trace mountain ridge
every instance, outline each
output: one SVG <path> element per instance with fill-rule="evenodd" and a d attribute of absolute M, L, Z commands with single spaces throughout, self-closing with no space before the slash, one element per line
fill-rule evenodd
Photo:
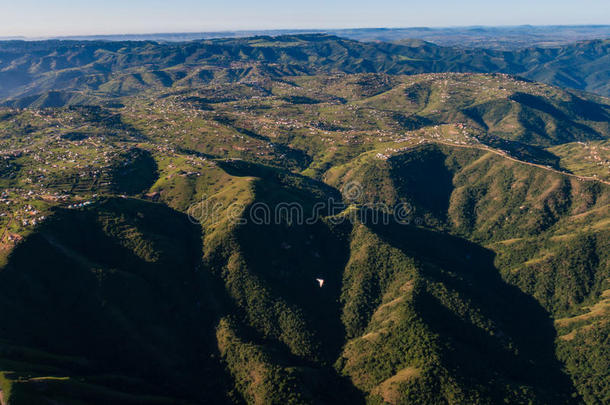
<path fill-rule="evenodd" d="M 393 74 L 406 74 L 439 72 L 510 73 L 543 82 L 609 95 L 605 80 L 609 74 L 606 68 L 609 42 L 601 40 L 587 41 L 548 49 L 535 48 L 513 51 L 473 50 L 443 47 L 427 43 L 412 46 L 386 43 L 364 43 L 324 34 L 310 34 L 211 40 L 172 44 L 160 44 L 153 42 L 95 42 L 53 41 L 31 42 L 14 41 L 0 42 L 0 74 L 5 84 L 0 89 L 1 97 L 21 98 L 47 91 L 87 91 L 94 100 L 95 93 L 107 96 L 130 95 L 128 91 L 109 91 L 105 89 L 113 81 L 125 82 L 129 77 L 138 92 L 150 89 L 179 86 L 182 78 L 198 74 L 200 83 L 214 82 L 219 70 L 230 74 L 225 78 L 218 76 L 219 83 L 235 81 L 230 75 L 259 65 L 278 68 L 281 76 L 299 74 L 316 74 L 340 71 L 347 73 L 378 72 Z M 162 77 L 161 82 L 156 82 L 151 70 Z M 148 77 L 142 77 L 144 64 Z M 272 78 L 278 78 L 278 74 L 269 72 Z M 206 65 L 214 69 L 206 71 Z M 212 75 L 208 79 L 201 74 Z"/>
<path fill-rule="evenodd" d="M 512 403 L 597 405 L 607 402 L 610 357 L 607 353 L 610 279 L 610 101 L 602 96 L 546 84 L 512 74 L 471 72 L 481 67 L 515 66 L 533 55 L 531 74 L 566 81 L 557 64 L 591 56 L 580 51 L 591 48 L 603 76 L 608 43 L 596 41 L 556 48 L 507 52 L 447 49 L 426 43 L 368 44 L 326 35 L 287 36 L 184 43 L 84 42 L 0 43 L 0 76 L 22 75 L 18 87 L 2 80 L 4 94 L 15 94 L 0 111 L 0 388 L 8 405 L 38 404 L 365 403 L 495 404 Z"/>

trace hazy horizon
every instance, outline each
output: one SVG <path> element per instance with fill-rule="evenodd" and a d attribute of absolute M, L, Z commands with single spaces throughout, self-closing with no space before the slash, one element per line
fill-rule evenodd
<path fill-rule="evenodd" d="M 314 0 L 304 3 L 271 0 L 254 4 L 241 0 L 222 5 L 215 2 L 188 0 L 176 0 L 170 5 L 158 0 L 149 1 L 135 0 L 128 2 L 113 0 L 102 2 L 59 0 L 52 3 L 35 0 L 25 0 L 16 5 L 5 8 L 0 16 L 0 37 L 48 37 L 114 35 L 133 35 L 241 31 L 286 30 L 321 30 L 371 28 L 409 28 L 413 27 L 450 28 L 479 26 L 496 27 L 506 27 L 527 25 L 540 26 L 610 25 L 610 3 L 598 0 L 585 0 L 577 4 L 573 2 L 543 0 L 535 3 L 523 0 L 493 3 L 480 0 L 469 0 L 457 4 L 447 0 L 425 3 L 410 1 L 385 0 L 374 3 L 359 0 L 353 1 L 341 0 L 328 4 L 320 0 Z"/>
<path fill-rule="evenodd" d="M 561 28 L 600 27 L 610 27 L 610 24 L 551 24 L 543 25 L 522 24 L 518 25 L 467 25 L 445 26 L 400 26 L 384 27 L 380 26 L 372 27 L 338 27 L 316 28 L 293 28 L 245 29 L 227 29 L 209 30 L 189 31 L 137 32 L 94 33 L 84 34 L 44 35 L 33 36 L 21 35 L 0 35 L 0 38 L 51 39 L 55 38 L 88 37 L 139 36 L 187 35 L 208 34 L 252 33 L 295 32 L 306 32 L 318 33 L 349 30 L 415 30 L 419 29 L 424 30 L 428 29 L 433 30 L 472 29 L 479 28 L 491 29 L 496 28 L 500 29 L 521 28 L 529 27 L 536 28 L 554 27 Z"/>

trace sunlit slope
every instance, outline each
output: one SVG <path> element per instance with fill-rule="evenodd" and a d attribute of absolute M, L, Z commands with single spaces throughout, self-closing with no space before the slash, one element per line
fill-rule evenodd
<path fill-rule="evenodd" d="M 4 301 L 15 309 L 4 314 L 4 346 L 15 347 L 1 358 L 5 381 L 15 404 L 41 394 L 34 387 L 47 386 L 51 397 L 91 403 L 93 398 L 125 403 L 171 399 L 197 403 L 208 399 L 253 402 L 357 402 L 361 401 L 477 403 L 532 400 L 537 403 L 569 403 L 575 390 L 587 395 L 577 366 L 571 368 L 573 383 L 563 371 L 554 351 L 556 335 L 551 316 L 566 317 L 600 293 L 608 259 L 602 256 L 608 188 L 515 161 L 482 150 L 429 145 L 408 150 L 383 162 L 386 168 L 372 177 L 364 166 L 380 160 L 355 160 L 352 170 L 337 179 L 363 182 L 366 201 L 408 202 L 422 223 L 375 225 L 358 202 L 353 205 L 360 218 L 344 213 L 344 222 L 327 216 L 310 225 L 294 223 L 283 217 L 274 225 L 235 222 L 256 203 L 296 202 L 310 212 L 316 202 L 341 198 L 337 188 L 279 169 L 238 161 L 203 162 L 199 176 L 176 175 L 198 162 L 176 156 L 170 161 L 157 158 L 159 177 L 151 188 L 166 203 L 183 212 L 198 213 L 191 208 L 209 199 L 219 204 L 218 217 L 201 217 L 200 228 L 169 207 L 130 199 L 110 199 L 86 210 L 61 211 L 16 249 L 1 274 Z M 586 238 L 576 246 L 572 240 L 571 262 L 560 259 L 569 238 Z M 529 239 L 527 254 L 505 247 Z M 41 321 L 30 323 L 21 311 L 29 311 Z M 366 186 L 377 178 L 386 182 L 382 188 Z M 106 368 L 116 376 L 108 380 L 98 375 Z M 556 293 L 542 295 L 542 284 Z M 88 236 L 73 231 L 88 227 Z M 562 272 L 574 275 L 570 278 L 553 276 Z M 571 266 L 574 261 L 585 263 L 581 269 Z M 31 249 L 47 253 L 30 257 Z M 200 389 L 202 378 L 212 386 Z M 326 280 L 321 289 L 315 278 Z M 470 222 L 460 217 L 468 211 Z"/>
<path fill-rule="evenodd" d="M 7 108 L 0 112 L 3 200 L 6 263 L 0 271 L 0 389 L 11 404 L 60 401 L 71 403 L 452 403 L 602 403 L 607 396 L 608 245 L 610 187 L 575 165 L 586 146 L 604 147 L 608 134 L 608 105 L 604 99 L 502 75 L 438 74 L 407 76 L 337 74 L 330 76 L 294 76 L 291 81 L 265 79 L 147 93 L 147 97 L 124 98 L 111 106 L 20 110 Z M 289 209 L 300 206 L 303 220 L 331 201 L 344 204 L 335 212 L 320 211 L 313 222 L 299 221 Z M 270 216 L 253 222 L 252 211 L 268 207 Z M 397 224 L 394 209 L 399 203 L 407 210 Z M 388 224 L 377 221 L 387 211 Z"/>
<path fill-rule="evenodd" d="M 586 181 L 522 163 L 512 161 L 475 149 L 428 145 L 417 148 L 382 162 L 373 158 L 359 158 L 339 172 L 339 177 L 328 177 L 341 184 L 357 181 L 364 183 L 363 194 L 369 201 L 406 202 L 412 209 L 412 219 L 477 242 L 496 254 L 492 262 L 506 284 L 518 287 L 526 296 L 536 298 L 541 311 L 559 319 L 555 324 L 559 335 L 560 359 L 567 359 L 570 371 L 580 393 L 593 404 L 600 395 L 606 395 L 602 385 L 608 374 L 600 364 L 608 364 L 603 352 L 608 314 L 605 301 L 610 264 L 607 253 L 609 194 L 608 186 L 591 180 Z M 584 349 L 578 342 L 587 341 L 586 357 L 578 359 L 578 353 Z M 395 293 L 387 298 L 387 302 L 398 303 L 404 299 Z M 438 245 L 437 255 L 447 257 L 447 245 Z M 365 340 L 379 336 L 375 329 L 369 328 Z M 376 328 L 387 333 L 380 323 Z M 388 237 L 393 237 L 400 231 L 393 231 Z M 379 258 L 366 263 L 380 263 Z M 471 255 L 463 250 L 464 257 Z"/>
<path fill-rule="evenodd" d="M 364 74 L 328 76 L 300 76 L 289 82 L 277 81 L 264 81 L 227 87 L 206 87 L 170 94 L 149 106 L 139 101 L 120 111 L 124 120 L 155 142 L 165 142 L 213 157 L 235 157 L 299 170 L 308 175 L 320 178 L 327 170 L 347 162 L 366 151 L 389 155 L 402 148 L 426 141 L 443 142 L 456 145 L 476 145 L 488 147 L 521 160 L 570 171 L 575 165 L 560 157 L 566 155 L 559 149 L 544 149 L 565 143 L 602 141 L 610 137 L 609 116 L 610 107 L 605 99 L 532 82 L 505 75 L 445 74 L 398 76 Z"/>
<path fill-rule="evenodd" d="M 602 139 L 608 136 L 610 109 L 605 99 L 588 96 L 504 75 L 434 74 L 435 75 L 401 76 L 366 75 L 350 76 L 328 80 L 321 78 L 316 83 L 317 87 L 355 103 L 359 107 L 394 113 L 391 117 L 403 125 L 405 130 L 413 130 L 432 125 L 450 123 L 463 123 L 485 132 L 487 136 L 534 145 L 550 145 L 573 141 Z M 304 84 L 312 85 L 315 79 L 304 78 Z"/>
<path fill-rule="evenodd" d="M 592 141 L 590 142 L 585 142 L 569 143 L 551 148 L 550 151 L 561 159 L 560 164 L 567 169 L 582 176 L 597 178 L 606 181 L 610 181 L 610 141 Z"/>
<path fill-rule="evenodd" d="M 339 341 L 347 342 L 335 366 L 372 400 L 383 398 L 393 403 L 407 397 L 422 401 L 448 399 L 452 401 L 509 398 L 516 402 L 521 394 L 538 398 L 541 403 L 569 401 L 570 389 L 554 353 L 555 332 L 547 310 L 558 313 L 565 309 L 552 307 L 546 299 L 507 276 L 508 265 L 501 259 L 495 262 L 493 253 L 465 240 L 413 226 L 368 226 L 350 221 L 337 226 L 301 226 L 286 224 L 279 226 L 247 225 L 234 229 L 233 248 L 224 250 L 230 259 L 215 255 L 230 293 L 245 310 L 245 321 L 267 339 L 267 345 L 242 349 L 252 353 L 279 345 L 290 360 L 280 360 L 280 364 L 298 364 L 300 357 L 317 363 L 324 369 Z M 388 161 L 394 168 L 388 171 L 389 181 L 407 181 L 405 173 L 428 180 L 430 187 L 446 184 L 436 180 L 434 168 L 448 173 L 450 189 L 454 178 L 469 175 L 477 187 L 493 189 L 492 181 L 497 175 L 484 160 L 494 160 L 519 181 L 529 185 L 526 192 L 514 197 L 516 203 L 540 204 L 540 211 L 519 209 L 523 218 L 515 233 L 526 237 L 539 234 L 541 228 L 563 232 L 569 230 L 573 220 L 564 211 L 556 215 L 567 224 L 565 229 L 557 227 L 557 221 L 545 225 L 544 205 L 552 205 L 557 193 L 554 179 L 565 177 L 547 170 L 509 161 L 485 152 L 428 146 L 416 149 Z M 447 207 L 430 206 L 428 201 L 406 191 L 414 188 L 396 186 L 395 196 L 406 199 L 415 207 L 415 212 L 435 227 L 464 233 L 464 237 L 504 242 L 506 228 L 476 219 L 474 226 L 482 229 L 478 235 L 451 222 L 454 210 L 464 209 L 458 203 L 450 210 L 452 190 L 446 190 Z M 235 175 L 254 177 L 253 200 L 270 204 L 288 200 L 308 204 L 291 182 L 299 183 L 298 178 L 278 183 L 271 171 L 239 164 L 237 168 L 226 168 Z M 565 306 L 576 308 L 579 302 L 594 296 L 599 287 L 589 280 L 582 281 L 588 286 L 577 294 L 577 285 L 559 285 L 567 281 L 561 278 L 547 279 L 537 275 L 540 283 L 550 283 L 560 291 L 572 290 L 576 293 Z M 577 194 L 591 195 L 570 208 L 576 215 L 597 210 L 606 204 L 607 192 L 582 189 Z M 462 370 L 464 360 L 498 359 L 493 365 L 499 376 L 493 383 L 474 369 Z M 269 392 L 260 381 L 241 374 L 239 366 L 233 365 L 233 372 L 245 392 Z M 267 302 L 283 307 L 288 324 L 276 324 L 272 313 L 257 312 L 257 306 Z M 473 348 L 457 337 L 464 331 L 464 321 L 472 331 L 472 341 L 483 340 Z M 490 192 L 476 203 L 483 208 L 498 197 Z M 429 165 L 419 169 L 408 155 L 417 155 Z M 318 290 L 314 278 L 324 276 L 328 290 Z M 446 309 L 448 318 L 440 321 L 434 302 Z M 567 389 L 565 395 L 548 389 L 558 382 Z M 535 356 L 537 365 L 547 369 L 535 371 L 526 365 Z M 437 259 L 437 249 L 456 252 Z M 328 248 L 332 250 L 337 262 L 326 261 Z M 530 342 L 532 329 L 541 341 Z M 573 249 L 575 256 L 588 254 L 585 250 Z M 603 267 L 594 266 L 588 270 L 603 273 Z M 231 363 L 235 352 L 229 350 L 226 355 Z M 342 304 L 337 310 L 331 297 Z M 425 387 L 445 387 L 430 392 Z M 292 378 L 303 378 L 300 369 Z M 547 380 L 536 379 L 541 372 Z M 241 346 L 244 340 L 231 340 Z M 604 237 L 592 232 L 591 238 Z M 490 248 L 502 253 L 493 243 Z M 478 165 L 477 174 L 469 174 Z M 375 369 L 367 369 L 374 360 Z M 299 346 L 292 346 L 296 338 Z M 416 306 L 407 311 L 405 306 Z"/>

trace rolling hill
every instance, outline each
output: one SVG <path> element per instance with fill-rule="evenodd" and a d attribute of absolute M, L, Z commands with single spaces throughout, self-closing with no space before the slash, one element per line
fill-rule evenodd
<path fill-rule="evenodd" d="M 445 48 L 427 43 L 363 43 L 325 35 L 300 35 L 161 44 L 153 42 L 4 42 L 0 44 L 0 92 L 6 103 L 0 110 L 0 395 L 3 404 L 202 404 L 206 403 L 495 404 L 604 404 L 610 399 L 608 342 L 610 274 L 610 170 L 607 153 L 610 131 L 610 101 L 576 89 L 603 89 L 607 42 L 599 40 L 553 48 L 500 51 Z"/>
<path fill-rule="evenodd" d="M 377 73 L 404 74 L 456 72 L 503 73 L 518 75 L 545 83 L 593 92 L 608 97 L 608 40 L 594 40 L 547 48 L 530 48 L 506 51 L 444 47 L 420 41 L 403 41 L 399 43 L 370 42 L 366 43 L 323 34 L 303 34 L 273 37 L 265 36 L 250 38 L 220 39 L 179 43 L 78 41 L 63 41 L 55 40 L 35 42 L 7 41 L 0 42 L 0 97 L 17 106 L 58 106 L 67 103 L 91 103 L 99 96 L 112 97 L 136 94 L 149 89 L 177 88 L 210 83 L 229 83 L 242 80 L 256 80 L 262 77 L 274 79 L 285 76 L 342 72 L 347 73 Z"/>

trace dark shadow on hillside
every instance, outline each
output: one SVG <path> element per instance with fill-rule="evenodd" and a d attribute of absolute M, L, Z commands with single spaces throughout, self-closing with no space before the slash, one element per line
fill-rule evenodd
<path fill-rule="evenodd" d="M 316 338 L 320 340 L 322 350 L 321 357 L 330 362 L 337 358 L 345 339 L 345 331 L 341 319 L 341 309 L 338 301 L 341 291 L 342 273 L 349 256 L 349 247 L 344 239 L 333 230 L 323 224 L 310 225 L 258 225 L 250 224 L 241 228 L 237 236 L 249 269 L 264 281 L 266 286 L 274 297 L 278 297 L 303 311 L 308 327 L 314 331 Z M 323 288 L 318 287 L 317 278 L 325 280 Z"/>
<path fill-rule="evenodd" d="M 349 257 L 349 248 L 345 233 L 350 231 L 341 227 L 333 227 L 318 218 L 310 224 L 306 221 L 314 217 L 314 204 L 327 203 L 329 199 L 341 200 L 336 190 L 322 183 L 296 175 L 266 167 L 248 165 L 241 170 L 247 169 L 250 174 L 265 179 L 255 184 L 256 203 L 246 209 L 246 224 L 239 228 L 236 235 L 249 269 L 264 280 L 274 295 L 303 310 L 308 321 L 322 343 L 322 357 L 331 363 L 335 360 L 344 342 L 345 331 L 340 320 L 340 309 L 337 301 L 341 290 L 342 272 Z M 262 211 L 254 211 L 254 207 L 263 204 L 267 208 L 268 216 L 262 215 Z M 319 287 L 317 278 L 325 279 L 324 288 Z"/>
<path fill-rule="evenodd" d="M 575 114 L 584 118 L 582 119 L 599 122 L 606 122 L 610 121 L 610 110 L 608 107 L 598 103 L 581 98 L 571 93 L 572 98 L 566 107 Z"/>
<path fill-rule="evenodd" d="M 436 145 L 426 145 L 404 154 L 398 155 L 390 159 L 391 165 L 391 176 L 399 196 L 407 199 L 418 212 L 428 212 L 442 222 L 446 221 L 450 202 L 450 198 L 454 188 L 453 183 L 453 172 L 445 162 L 447 157 Z"/>
<path fill-rule="evenodd" d="M 119 159 L 112 165 L 111 172 L 112 186 L 115 192 L 124 194 L 133 195 L 145 192 L 152 186 L 159 176 L 157 163 L 150 152 L 146 150 L 138 148 L 132 148 L 121 155 Z"/>
<path fill-rule="evenodd" d="M 574 121 L 574 119 L 583 119 L 579 116 L 570 116 L 557 108 L 542 97 L 537 96 L 524 93 L 515 93 L 511 98 L 523 106 L 518 115 L 519 123 L 525 128 L 525 133 L 522 140 L 527 142 L 529 137 L 540 137 L 537 143 L 542 143 L 546 146 L 580 140 L 595 140 L 604 138 L 598 131 L 584 124 Z M 556 130 L 551 134 L 547 129 L 549 115 L 555 122 Z M 547 114 L 546 116 L 539 114 L 541 113 Z M 595 116 L 595 112 L 591 113 Z"/>
<path fill-rule="evenodd" d="M 329 197 L 336 201 L 341 201 L 341 195 L 339 191 L 332 187 L 320 181 L 284 169 L 263 165 L 242 160 L 233 160 L 229 159 L 216 161 L 218 166 L 230 175 L 242 177 L 247 176 L 257 177 L 275 185 L 272 189 L 285 188 L 284 192 L 289 200 L 283 201 L 291 201 L 296 198 L 304 202 L 309 201 L 310 204 L 315 201 L 321 201 L 326 202 Z M 264 199 L 270 198 L 263 193 L 261 194 Z"/>
<path fill-rule="evenodd" d="M 338 357 L 345 342 L 345 329 L 341 319 L 341 305 L 339 299 L 341 292 L 343 271 L 349 257 L 349 246 L 345 237 L 348 229 L 332 229 L 322 222 L 311 225 L 294 225 L 282 224 L 256 225 L 251 223 L 239 228 L 237 236 L 248 270 L 262 281 L 265 288 L 274 299 L 280 299 L 285 302 L 292 308 L 296 308 L 305 321 L 305 326 L 312 334 L 320 351 L 316 354 L 322 361 L 313 363 L 284 353 L 296 365 L 312 368 L 312 375 L 317 375 L 316 381 L 309 382 L 320 394 L 320 398 L 334 398 L 331 403 L 363 403 L 362 395 L 347 378 L 340 376 L 331 366 Z M 324 284 L 321 289 L 316 279 L 324 279 Z M 271 346 L 280 347 L 278 342 L 266 342 Z"/>
<path fill-rule="evenodd" d="M 7 264 L 0 272 L 0 362 L 5 367 L 32 375 L 68 375 L 99 387 L 100 393 L 107 389 L 134 395 L 163 396 L 201 401 L 225 402 L 226 385 L 230 380 L 217 360 L 214 330 L 219 314 L 214 304 L 223 294 L 201 271 L 201 230 L 190 222 L 186 216 L 161 205 L 126 199 L 109 199 L 82 211 L 60 210 L 13 251 Z M 68 391 L 67 396 L 78 394 Z"/>
<path fill-rule="evenodd" d="M 310 216 L 313 205 L 317 201 L 324 201 L 323 197 L 337 194 L 336 190 L 317 182 L 256 165 L 250 175 L 261 176 L 266 181 L 257 182 L 255 190 L 256 204 L 264 203 L 270 210 L 271 216 L 268 221 L 258 224 L 250 214 L 245 215 L 248 222 L 237 229 L 235 235 L 248 271 L 260 282 L 271 301 L 280 300 L 296 311 L 305 325 L 286 325 L 281 323 L 281 319 L 275 319 L 285 333 L 312 333 L 318 360 L 313 361 L 290 354 L 284 344 L 272 338 L 264 344 L 280 349 L 293 365 L 311 368 L 317 382 L 309 382 L 322 394 L 320 398 L 334 398 L 333 403 L 363 403 L 362 395 L 350 381 L 337 374 L 332 365 L 338 357 L 345 342 L 345 330 L 341 318 L 341 305 L 339 301 L 342 286 L 343 270 L 349 258 L 349 226 L 333 226 L 319 219 L 310 225 L 302 222 Z M 296 213 L 279 209 L 285 203 L 298 204 L 302 209 L 303 217 L 299 221 Z M 322 289 L 316 279 L 324 279 Z M 308 330 L 292 330 L 301 326 Z M 246 208 L 248 213 L 253 206 Z"/>
<path fill-rule="evenodd" d="M 83 116 L 89 125 L 102 128 L 108 130 L 110 136 L 116 136 L 117 133 L 123 132 L 129 134 L 127 137 L 122 137 L 121 140 L 126 141 L 140 141 L 148 139 L 142 132 L 132 125 L 124 121 L 121 114 L 96 105 L 73 105 L 66 108 L 70 110 L 76 111 Z"/>
<path fill-rule="evenodd" d="M 411 115 L 407 115 L 402 113 L 393 113 L 392 118 L 404 129 L 410 131 L 414 131 L 425 127 L 430 126 L 437 124 L 438 123 L 428 117 L 420 116 L 415 114 Z"/>
<path fill-rule="evenodd" d="M 470 387 L 481 386 L 489 390 L 489 394 L 501 401 L 502 383 L 521 384 L 533 387 L 538 397 L 545 403 L 564 403 L 573 401 L 569 396 L 575 391 L 571 381 L 562 371 L 562 364 L 556 359 L 554 346 L 555 332 L 550 316 L 535 299 L 504 281 L 494 266 L 494 253 L 466 240 L 434 231 L 407 225 L 401 225 L 394 222 L 389 225 L 371 225 L 372 229 L 386 241 L 420 262 L 422 276 L 431 282 L 437 282 L 457 293 L 460 299 L 470 303 L 485 319 L 493 321 L 491 330 L 487 331 L 459 313 L 464 308 L 451 308 L 451 300 L 443 301 L 442 292 L 433 293 L 434 287 L 429 284 L 427 292 L 416 299 L 416 307 L 426 323 L 436 332 L 444 343 L 443 360 L 454 376 Z"/>
<path fill-rule="evenodd" d="M 290 166 L 293 166 L 302 170 L 308 167 L 312 163 L 312 158 L 304 151 L 296 149 L 284 144 L 274 142 L 273 147 L 277 154 L 285 157 L 288 161 Z M 233 129 L 239 133 L 253 139 L 268 142 L 273 142 L 272 139 L 265 135 L 257 133 L 250 129 L 238 125 L 236 121 L 227 117 L 216 117 L 214 120 Z"/>
<path fill-rule="evenodd" d="M 508 140 L 492 135 L 487 134 L 480 137 L 479 140 L 484 144 L 493 148 L 506 151 L 510 156 L 526 162 L 530 162 L 543 165 L 547 165 L 560 170 L 560 158 L 552 153 L 540 147 L 534 146 L 524 143 L 516 141 Z"/>

